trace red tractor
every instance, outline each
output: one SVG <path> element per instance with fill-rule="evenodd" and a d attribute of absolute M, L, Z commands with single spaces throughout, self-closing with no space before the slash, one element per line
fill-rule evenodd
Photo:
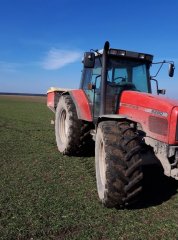
<path fill-rule="evenodd" d="M 149 70 L 153 59 L 152 55 L 124 50 L 110 48 L 109 42 L 106 42 L 102 51 L 92 50 L 84 54 L 82 77 L 79 89 L 75 90 L 65 89 L 52 89 L 48 91 L 48 96 L 47 105 L 55 114 L 55 132 L 57 145 L 60 152 L 67 155 L 74 155 L 85 149 L 91 149 L 95 140 L 95 163 L 97 187 L 99 197 L 104 206 L 109 207 L 126 206 L 136 201 L 142 189 L 142 165 L 147 164 L 158 163 L 162 165 L 165 175 L 178 180 L 178 101 L 172 100 L 158 96 L 160 93 L 164 93 L 164 90 L 159 90 L 157 80 L 150 76 Z M 152 95 L 151 84 L 151 80 L 156 81 L 157 95 Z M 169 62 L 169 76 L 172 77 L 174 73 L 174 62 Z M 162 66 L 167 61 L 163 61 L 160 66 Z"/>

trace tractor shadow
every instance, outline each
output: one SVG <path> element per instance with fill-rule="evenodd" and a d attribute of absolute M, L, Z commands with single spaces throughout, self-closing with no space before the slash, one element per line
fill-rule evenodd
<path fill-rule="evenodd" d="M 95 154 L 93 150 L 89 150 L 89 151 L 86 150 L 85 152 L 83 151 L 80 152 L 75 154 L 74 156 L 76 157 L 85 158 L 90 158 L 95 156 Z"/>
<path fill-rule="evenodd" d="M 158 166 L 146 166 L 148 167 L 144 167 L 143 172 L 144 175 L 143 180 L 143 189 L 140 201 L 131 208 L 134 209 L 138 209 L 147 208 L 152 206 L 156 206 L 162 204 L 162 203 L 167 201 L 176 194 L 178 193 L 178 181 L 170 177 L 166 177 L 163 172 L 163 169 Z"/>
<path fill-rule="evenodd" d="M 89 146 L 85 146 L 85 147 L 79 150 L 79 152 L 76 152 L 74 156 L 79 157 L 86 158 L 90 157 L 94 157 L 95 155 L 95 148 L 94 141 L 92 144 L 91 142 Z"/>

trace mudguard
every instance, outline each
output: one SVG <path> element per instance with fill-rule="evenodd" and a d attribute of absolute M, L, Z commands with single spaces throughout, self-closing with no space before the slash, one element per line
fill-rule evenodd
<path fill-rule="evenodd" d="M 76 107 L 77 113 L 79 119 L 91 122 L 93 121 L 93 118 L 91 112 L 90 106 L 87 98 L 83 90 L 81 89 L 77 89 L 79 90 L 73 90 L 69 91 L 69 93 Z"/>
<path fill-rule="evenodd" d="M 47 95 L 47 106 L 54 112 L 55 112 L 59 99 L 60 96 L 65 94 L 69 94 L 71 97 L 76 107 L 77 114 L 79 119 L 91 122 L 93 121 L 93 118 L 91 112 L 90 106 L 87 98 L 83 90 L 79 89 L 74 90 L 68 89 L 56 88 L 52 88 L 48 90 Z"/>

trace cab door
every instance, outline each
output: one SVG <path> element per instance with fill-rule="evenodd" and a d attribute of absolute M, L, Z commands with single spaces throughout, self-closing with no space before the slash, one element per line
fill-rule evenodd
<path fill-rule="evenodd" d="M 88 99 L 91 111 L 94 119 L 97 119 L 99 115 L 100 106 L 101 90 L 101 63 L 99 59 L 97 57 L 96 59 L 94 68 L 84 68 L 82 76 L 82 85 L 81 87 L 84 91 L 85 92 Z"/>

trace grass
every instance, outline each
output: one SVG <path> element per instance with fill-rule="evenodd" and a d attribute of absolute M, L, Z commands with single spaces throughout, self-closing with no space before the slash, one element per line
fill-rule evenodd
<path fill-rule="evenodd" d="M 62 156 L 57 150 L 54 134 L 54 126 L 50 125 L 50 121 L 53 117 L 53 113 L 48 110 L 45 104 L 45 98 L 13 97 L 0 96 L 0 206 L 0 239 L 48 239 L 61 240 L 65 239 L 82 240 L 93 239 L 97 240 L 134 239 L 178 239 L 178 181 L 164 177 L 161 172 L 156 169 L 149 169 L 145 172 L 144 191 L 141 203 L 133 208 L 121 210 L 115 209 L 107 209 L 102 207 L 98 200 L 96 189 L 94 163 L 94 157 L 72 157 Z"/>

